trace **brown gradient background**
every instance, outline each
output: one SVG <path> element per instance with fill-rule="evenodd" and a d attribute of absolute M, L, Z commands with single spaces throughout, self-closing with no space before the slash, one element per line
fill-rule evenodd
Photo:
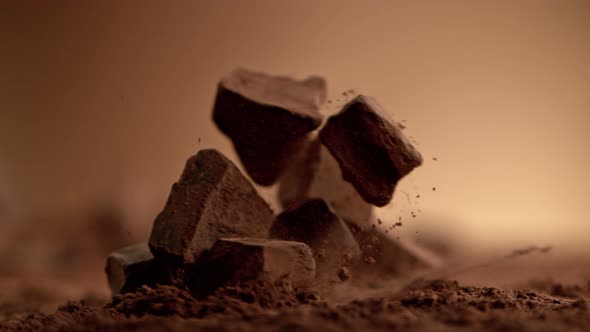
<path fill-rule="evenodd" d="M 0 189 L 6 222 L 23 222 L 31 216 L 76 209 L 109 199 L 124 208 L 137 237 L 146 238 L 154 216 L 162 208 L 172 182 L 178 177 L 187 157 L 204 147 L 215 147 L 235 158 L 230 142 L 218 132 L 209 118 L 218 79 L 238 65 L 302 78 L 315 73 L 327 77 L 331 95 L 336 101 L 344 90 L 354 88 L 378 98 L 397 120 L 406 120 L 407 133 L 414 138 L 427 161 L 400 185 L 393 205 L 378 212 L 387 221 L 409 216 L 409 211 L 420 209 L 421 213 L 398 232 L 403 235 L 450 234 L 468 250 L 551 244 L 568 251 L 585 252 L 590 251 L 588 211 L 590 200 L 590 1 L 208 1 L 3 1 L 0 11 Z M 272 199 L 272 191 L 264 190 L 265 197 Z"/>

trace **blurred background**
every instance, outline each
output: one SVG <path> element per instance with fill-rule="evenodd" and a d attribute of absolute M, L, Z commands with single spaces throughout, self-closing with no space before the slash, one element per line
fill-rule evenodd
<path fill-rule="evenodd" d="M 346 102 L 340 94 L 350 88 L 374 96 L 401 123 L 424 156 L 426 163 L 401 182 L 391 205 L 377 211 L 386 224 L 404 217 L 404 227 L 394 229 L 399 235 L 465 256 L 504 254 L 514 249 L 534 245 L 553 245 L 555 257 L 579 257 L 588 264 L 590 224 L 587 215 L 590 192 L 590 1 L 349 1 L 337 0 L 262 1 L 214 0 L 210 1 L 5 1 L 0 6 L 0 213 L 0 272 L 9 275 L 25 271 L 69 279 L 73 276 L 59 267 L 77 267 L 94 288 L 107 288 L 102 272 L 104 255 L 119 246 L 146 240 L 155 215 L 162 209 L 173 181 L 177 180 L 187 158 L 202 148 L 215 147 L 237 161 L 229 140 L 220 134 L 210 119 L 218 79 L 238 66 L 301 78 L 315 73 L 328 79 L 330 95 L 336 106 Z M 274 187 L 260 190 L 274 206 Z M 334 105 L 324 110 L 325 116 L 338 111 Z"/>

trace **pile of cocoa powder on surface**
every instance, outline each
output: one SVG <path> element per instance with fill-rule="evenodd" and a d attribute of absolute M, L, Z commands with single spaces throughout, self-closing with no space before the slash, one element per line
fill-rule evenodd
<path fill-rule="evenodd" d="M 61 307 L 54 314 L 26 313 L 12 316 L 1 323 L 2 330 L 11 331 L 43 330 L 50 331 L 147 331 L 156 330 L 171 331 L 210 330 L 221 331 L 230 330 L 253 331 L 338 331 L 342 330 L 361 331 L 369 330 L 436 331 L 583 331 L 590 325 L 590 312 L 588 300 L 590 289 L 576 288 L 576 294 L 551 295 L 543 291 L 528 289 L 511 290 L 488 287 L 466 287 L 452 281 L 417 281 L 395 294 L 381 297 L 365 297 L 342 304 L 333 304 L 323 299 L 321 292 L 294 288 L 288 279 L 271 283 L 263 280 L 221 288 L 214 294 L 204 299 L 196 299 L 188 292 L 172 286 L 144 287 L 133 293 L 115 296 L 109 304 L 101 305 L 86 301 L 71 302 Z M 553 283 L 550 288 L 560 288 L 559 284 Z"/>

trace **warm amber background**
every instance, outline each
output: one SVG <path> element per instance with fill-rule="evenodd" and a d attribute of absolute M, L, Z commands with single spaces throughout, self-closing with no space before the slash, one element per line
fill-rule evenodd
<path fill-rule="evenodd" d="M 590 229 L 587 214 L 590 197 L 590 1 L 226 1 L 4 1 L 0 6 L 0 195 L 3 200 L 4 224 L 24 222 L 34 216 L 72 211 L 106 201 L 123 207 L 134 238 L 145 239 L 154 216 L 162 207 L 172 182 L 178 177 L 187 157 L 203 147 L 215 147 L 234 157 L 229 141 L 217 132 L 209 117 L 218 78 L 239 65 L 270 72 L 303 77 L 311 73 L 327 77 L 333 98 L 349 87 L 375 96 L 399 120 L 407 120 L 407 133 L 415 139 L 427 162 L 401 184 L 393 206 L 379 212 L 387 220 L 408 217 L 411 209 L 423 211 L 399 231 L 406 236 L 451 234 L 466 250 L 551 244 L 565 251 L 587 252 Z"/>

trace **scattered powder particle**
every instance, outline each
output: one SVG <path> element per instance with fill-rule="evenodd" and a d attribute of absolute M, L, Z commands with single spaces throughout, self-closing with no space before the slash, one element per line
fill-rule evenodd
<path fill-rule="evenodd" d="M 339 267 L 337 274 L 338 276 L 341 281 L 345 281 L 349 279 L 351 275 L 351 273 L 349 269 L 345 267 L 341 267 L 340 269 Z"/>
<path fill-rule="evenodd" d="M 369 264 L 374 264 L 376 262 L 374 258 L 370 256 L 366 257 L 365 256 L 364 261 Z"/>

